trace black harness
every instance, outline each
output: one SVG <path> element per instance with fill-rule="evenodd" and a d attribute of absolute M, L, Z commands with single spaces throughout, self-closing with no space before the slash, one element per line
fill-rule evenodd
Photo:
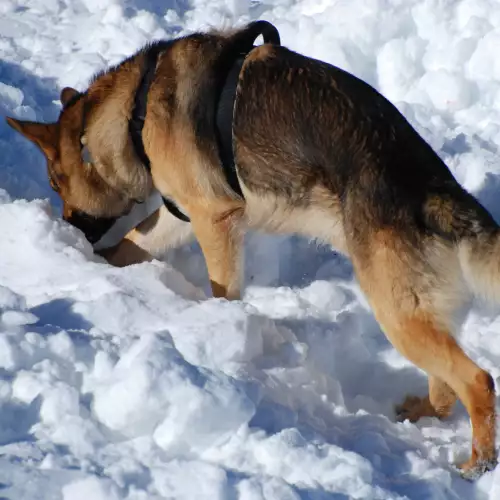
<path fill-rule="evenodd" d="M 265 43 L 272 43 L 279 45 L 279 35 L 275 27 L 265 21 L 254 22 L 252 27 L 256 33 L 248 50 L 243 51 L 238 54 L 228 72 L 216 103 L 215 122 L 215 130 L 221 163 L 227 183 L 236 194 L 243 198 L 243 194 L 237 174 L 233 148 L 233 114 L 239 77 L 245 58 L 253 48 L 253 42 L 259 35 L 263 35 Z M 163 49 L 161 45 L 150 48 L 146 54 L 145 69 L 136 93 L 131 118 L 128 125 L 131 138 L 137 155 L 147 170 L 151 172 L 151 163 L 145 151 L 142 135 L 146 114 L 148 93 L 155 75 L 158 58 Z M 186 222 L 190 221 L 189 217 L 181 211 L 174 201 L 162 196 L 163 202 L 168 210 L 177 218 Z"/>
<path fill-rule="evenodd" d="M 142 138 L 142 131 L 145 123 L 147 104 L 147 98 L 150 86 L 154 78 L 156 69 L 157 61 L 162 48 L 161 46 L 150 48 L 146 55 L 145 70 L 135 95 L 134 105 L 131 118 L 128 123 L 129 133 L 136 153 L 139 159 L 146 169 L 151 173 L 151 163 L 145 151 L 144 144 Z M 170 212 L 177 218 L 186 222 L 190 222 L 190 220 L 178 207 L 173 200 L 162 196 L 163 203 Z"/>
<path fill-rule="evenodd" d="M 239 76 L 246 55 L 237 59 L 229 72 L 219 98 L 216 113 L 215 128 L 221 162 L 226 180 L 233 191 L 242 198 L 243 193 L 237 176 L 233 150 L 232 137 L 233 112 Z M 157 61 L 161 51 L 151 48 L 147 55 L 146 68 L 135 96 L 134 106 L 129 124 L 129 131 L 137 156 L 147 170 L 151 172 L 151 163 L 145 151 L 142 135 L 146 114 L 148 92 L 155 75 Z M 163 203 L 170 212 L 177 218 L 186 222 L 190 222 L 189 217 L 183 213 L 172 199 L 162 196 Z"/>

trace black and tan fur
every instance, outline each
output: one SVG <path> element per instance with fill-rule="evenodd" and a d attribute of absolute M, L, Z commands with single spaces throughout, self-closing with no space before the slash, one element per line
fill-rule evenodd
<path fill-rule="evenodd" d="M 136 158 L 127 127 L 147 48 L 107 72 L 98 75 L 83 95 L 66 88 L 60 97 L 64 107 L 57 123 L 44 125 L 9 119 L 10 124 L 38 145 L 47 157 L 51 181 L 65 203 L 65 218 L 75 212 L 112 221 L 128 211 L 135 202 L 147 198 L 154 186 L 162 195 L 170 197 L 191 219 L 192 225 L 176 220 L 163 207 L 131 232 L 119 246 L 104 252 L 110 261 L 121 265 L 149 258 L 158 248 L 181 242 L 193 233 L 201 245 L 215 297 L 239 298 L 239 262 L 244 228 L 303 234 L 327 242 L 351 258 L 360 283 L 381 326 L 394 347 L 429 375 L 429 395 L 425 398 L 408 398 L 398 409 L 399 417 L 415 421 L 424 416 L 447 417 L 458 396 L 471 416 L 473 435 L 471 459 L 461 466 L 466 477 L 481 473 L 496 465 L 495 434 L 495 391 L 492 377 L 467 357 L 453 337 L 453 314 L 464 302 L 466 288 L 500 300 L 500 230 L 488 212 L 456 182 L 446 165 L 390 102 L 361 80 L 333 66 L 303 56 L 282 47 L 264 44 L 249 52 L 241 72 L 234 114 L 234 148 L 238 175 L 244 195 L 241 199 L 228 186 L 220 165 L 213 124 L 214 93 L 218 66 L 231 60 L 247 31 L 229 33 L 196 34 L 165 43 L 149 93 L 143 139 L 151 164 L 151 176 Z M 81 163 L 81 137 L 91 153 L 93 163 Z"/>

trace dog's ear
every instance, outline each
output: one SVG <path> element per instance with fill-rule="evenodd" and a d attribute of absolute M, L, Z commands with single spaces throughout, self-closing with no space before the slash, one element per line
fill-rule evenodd
<path fill-rule="evenodd" d="M 23 135 L 38 146 L 50 161 L 56 160 L 58 147 L 58 128 L 56 123 L 46 124 L 28 121 L 20 120 L 9 117 L 5 119 L 11 127 Z"/>
<path fill-rule="evenodd" d="M 66 87 L 62 89 L 60 96 L 60 100 L 64 109 L 68 103 L 69 102 L 76 97 L 80 93 L 75 89 L 70 87 Z"/>

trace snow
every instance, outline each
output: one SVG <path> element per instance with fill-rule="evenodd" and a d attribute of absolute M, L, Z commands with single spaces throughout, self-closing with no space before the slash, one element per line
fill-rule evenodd
<path fill-rule="evenodd" d="M 195 243 L 168 253 L 163 260 L 117 269 L 95 256 L 80 232 L 61 221 L 59 201 L 48 185 L 43 159 L 37 149 L 0 121 L 0 497 L 12 499 L 332 500 L 337 499 L 496 499 L 500 497 L 500 467 L 471 484 L 461 479 L 452 465 L 469 454 L 470 424 L 462 406 L 446 421 L 427 418 L 416 424 L 394 422 L 394 406 L 408 393 L 424 394 L 427 385 L 423 374 L 394 351 L 379 329 L 357 285 L 349 263 L 333 251 L 294 237 L 251 235 L 246 240 L 246 290 L 242 301 L 230 302 L 211 298 L 200 250 Z M 276 23 L 286 46 L 349 70 L 370 83 L 391 99 L 445 160 L 459 181 L 476 194 L 500 221 L 500 166 L 497 160 L 500 143 L 500 7 L 494 0 L 115 0 L 1 0 L 0 5 L 0 114 L 47 121 L 57 117 L 59 89 L 70 84 L 82 90 L 94 72 L 121 60 L 148 41 L 212 27 L 240 25 L 258 17 Z M 459 338 L 467 353 L 498 380 L 500 373 L 500 318 L 498 309 L 477 304 L 466 316 Z"/>

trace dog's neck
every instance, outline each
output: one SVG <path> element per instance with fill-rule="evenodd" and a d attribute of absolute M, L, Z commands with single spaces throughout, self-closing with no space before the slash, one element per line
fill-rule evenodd
<path fill-rule="evenodd" d="M 89 151 L 93 152 L 91 162 L 93 166 L 103 179 L 113 188 L 129 199 L 135 201 L 144 201 L 149 195 L 152 189 L 152 182 L 150 174 L 145 168 L 137 154 L 129 132 L 129 119 L 134 107 L 134 99 L 142 76 L 144 63 L 142 53 L 107 72 L 97 77 L 86 92 L 82 122 L 82 155 L 84 162 L 90 159 Z M 122 78 L 123 73 L 127 73 L 127 78 Z"/>
<path fill-rule="evenodd" d="M 95 134 L 89 132 L 87 140 L 90 151 L 98 151 L 102 154 L 94 159 L 95 168 L 112 187 L 125 194 L 133 201 L 143 201 L 152 190 L 151 164 L 141 135 L 146 119 L 148 92 L 155 77 L 159 55 L 179 41 L 174 40 L 167 42 L 158 42 L 100 76 L 88 90 L 88 101 L 95 103 L 99 111 L 90 130 L 96 130 Z M 227 51 L 220 43 L 218 53 L 214 60 L 209 85 L 214 88 L 207 94 L 210 98 L 206 104 L 208 127 L 212 128 L 224 174 L 228 185 L 237 196 L 243 196 L 236 172 L 232 141 L 233 112 L 239 75 L 246 55 L 251 51 L 256 38 L 262 34 L 265 43 L 280 43 L 278 31 L 268 23 L 260 21 L 253 24 L 246 34 L 226 40 Z M 164 199 L 165 205 L 177 217 L 186 221 L 190 221 L 176 206 L 172 200 Z M 196 50 L 196 57 L 203 57 Z M 126 78 L 120 78 L 124 71 Z M 201 36 L 193 35 L 193 40 Z"/>
<path fill-rule="evenodd" d="M 148 50 L 145 55 L 144 68 L 140 82 L 135 94 L 133 109 L 128 123 L 129 133 L 137 155 L 146 170 L 151 174 L 151 162 L 145 150 L 142 134 L 146 117 L 148 92 L 155 76 L 160 53 L 164 50 L 164 46 L 158 44 Z M 190 222 L 189 217 L 181 211 L 174 201 L 168 198 L 162 196 L 163 202 L 167 209 L 177 218 L 186 222 Z"/>
<path fill-rule="evenodd" d="M 142 132 L 146 117 L 148 92 L 155 76 L 158 60 L 160 53 L 163 49 L 158 45 L 148 50 L 144 58 L 144 66 L 138 87 L 135 93 L 133 106 L 128 124 L 129 133 L 137 155 L 145 168 L 150 172 L 151 166 L 150 160 L 145 150 L 144 143 L 142 139 Z"/>

